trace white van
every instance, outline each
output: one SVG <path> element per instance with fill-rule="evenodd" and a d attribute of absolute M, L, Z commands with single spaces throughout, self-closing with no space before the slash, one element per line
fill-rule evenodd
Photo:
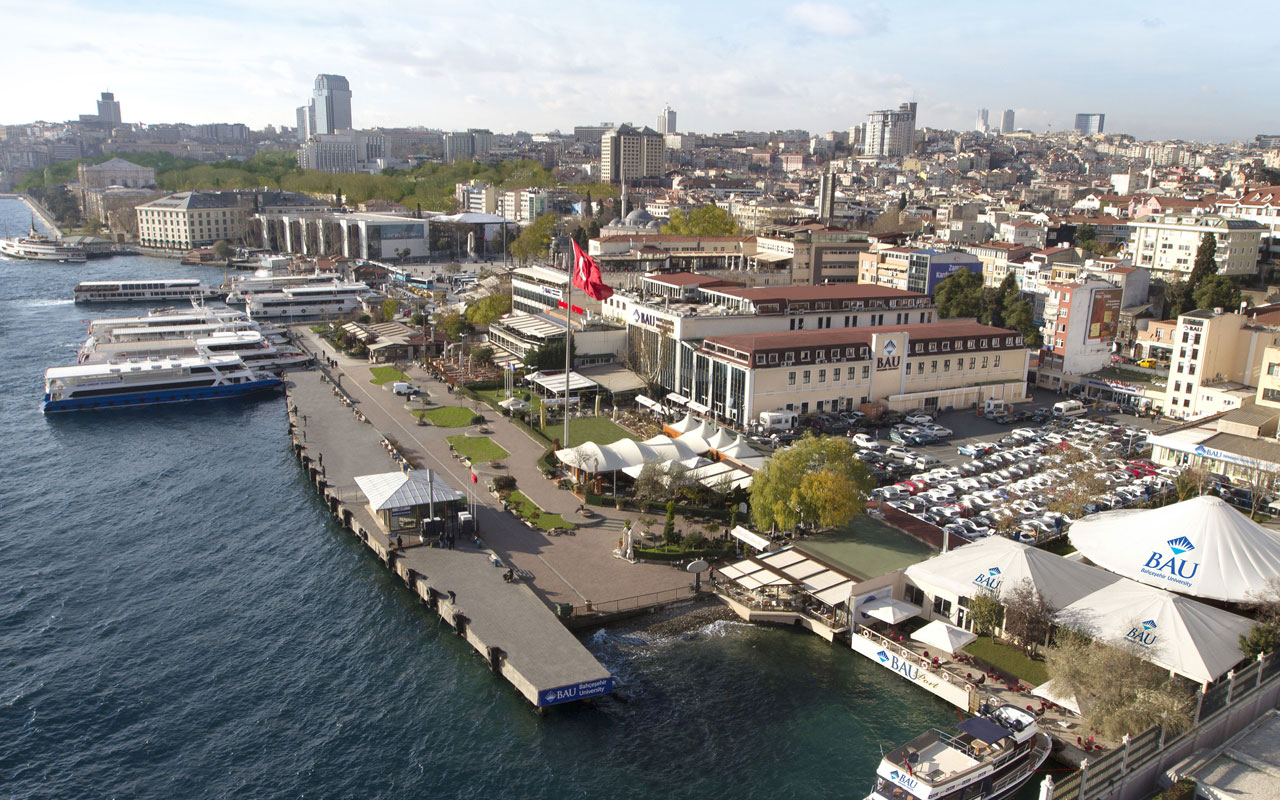
<path fill-rule="evenodd" d="M 1060 402 L 1054 404 L 1052 411 L 1053 416 L 1058 417 L 1074 417 L 1084 415 L 1087 410 L 1082 402 L 1076 400 L 1069 400 Z"/>
<path fill-rule="evenodd" d="M 403 396 L 412 395 L 419 392 L 418 388 L 407 382 L 393 382 L 393 390 L 394 394 Z"/>
<path fill-rule="evenodd" d="M 794 411 L 779 410 L 762 412 L 759 416 L 759 426 L 765 431 L 782 431 L 794 429 L 798 421 L 798 416 Z"/>

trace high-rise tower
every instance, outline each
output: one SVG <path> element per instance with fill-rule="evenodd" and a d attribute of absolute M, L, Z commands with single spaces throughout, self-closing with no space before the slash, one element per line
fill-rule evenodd
<path fill-rule="evenodd" d="M 316 77 L 313 95 L 313 125 L 312 134 L 329 134 L 352 129 L 351 93 L 348 81 L 344 76 L 327 74 L 321 74 Z"/>

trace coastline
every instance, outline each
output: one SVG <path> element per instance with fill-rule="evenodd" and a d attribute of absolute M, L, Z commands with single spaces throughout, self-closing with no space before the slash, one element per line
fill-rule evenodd
<path fill-rule="evenodd" d="M 16 196 L 31 210 L 35 216 L 39 217 L 42 223 L 51 230 L 57 238 L 62 238 L 64 233 L 54 220 L 51 214 L 45 209 L 43 205 L 24 192 Z"/>

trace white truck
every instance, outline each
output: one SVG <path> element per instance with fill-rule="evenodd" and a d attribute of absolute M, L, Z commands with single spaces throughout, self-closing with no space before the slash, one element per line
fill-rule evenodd
<path fill-rule="evenodd" d="M 764 431 L 784 431 L 794 429 L 798 421 L 798 416 L 794 411 L 778 410 L 761 412 L 759 416 L 759 427 Z"/>

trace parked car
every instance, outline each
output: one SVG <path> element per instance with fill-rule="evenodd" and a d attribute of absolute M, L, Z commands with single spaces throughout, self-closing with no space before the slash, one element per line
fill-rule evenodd
<path fill-rule="evenodd" d="M 878 450 L 883 448 L 883 445 L 876 439 L 864 433 L 856 433 L 851 437 L 852 443 L 859 447 L 871 450 Z"/>

